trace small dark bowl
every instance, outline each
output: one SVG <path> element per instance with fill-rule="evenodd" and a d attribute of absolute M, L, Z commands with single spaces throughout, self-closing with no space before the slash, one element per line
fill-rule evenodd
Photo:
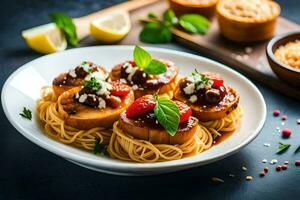
<path fill-rule="evenodd" d="M 277 36 L 275 37 L 268 43 L 266 51 L 268 61 L 272 69 L 277 76 L 283 80 L 289 83 L 289 84 L 300 88 L 300 70 L 282 63 L 275 57 L 274 53 L 276 49 L 283 45 L 287 44 L 288 42 L 292 42 L 296 40 L 300 40 L 300 32 L 291 32 L 286 34 Z"/>

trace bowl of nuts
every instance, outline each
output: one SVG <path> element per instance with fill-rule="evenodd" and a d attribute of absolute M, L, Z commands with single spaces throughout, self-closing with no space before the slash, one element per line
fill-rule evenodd
<path fill-rule="evenodd" d="M 283 80 L 296 87 L 300 88 L 300 32 L 291 32 L 286 34 L 277 36 L 275 37 L 268 43 L 266 51 L 267 56 L 270 66 L 276 75 Z"/>

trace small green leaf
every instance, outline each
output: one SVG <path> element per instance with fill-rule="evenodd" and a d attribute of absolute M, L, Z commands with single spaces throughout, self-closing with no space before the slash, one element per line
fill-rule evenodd
<path fill-rule="evenodd" d="M 96 139 L 93 151 L 95 155 L 96 154 L 103 154 L 105 156 L 109 156 L 108 152 L 107 151 L 107 146 L 99 142 L 101 141 L 97 138 Z"/>
<path fill-rule="evenodd" d="M 85 88 L 87 88 L 97 91 L 100 89 L 101 89 L 101 84 L 95 77 L 91 77 L 91 79 L 89 80 L 85 80 L 84 85 Z"/>
<path fill-rule="evenodd" d="M 69 45 L 76 46 L 78 42 L 75 25 L 73 22 L 72 18 L 62 13 L 58 12 L 49 13 L 52 20 L 57 26 L 59 28 L 63 31 Z"/>
<path fill-rule="evenodd" d="M 174 25 L 178 23 L 178 19 L 175 14 L 171 9 L 167 9 L 163 14 L 164 21 L 166 21 L 170 23 L 172 25 Z"/>
<path fill-rule="evenodd" d="M 206 34 L 210 25 L 210 24 L 209 20 L 202 16 L 197 14 L 184 14 L 186 15 L 182 15 L 179 20 L 179 24 L 180 24 L 182 28 L 189 32 L 194 33 L 202 34 L 202 35 Z"/>
<path fill-rule="evenodd" d="M 22 117 L 27 119 L 30 120 L 32 119 L 32 114 L 31 110 L 30 110 L 25 107 L 23 107 L 23 109 L 22 113 L 19 113 L 21 117 L 22 115 Z"/>
<path fill-rule="evenodd" d="M 164 73 L 167 71 L 167 68 L 165 64 L 157 60 L 153 59 L 148 66 L 144 68 L 144 72 L 148 74 L 152 74 L 155 75 L 159 74 Z"/>
<path fill-rule="evenodd" d="M 139 36 L 141 41 L 147 43 L 159 44 L 160 43 L 167 43 L 171 41 L 172 39 L 172 34 L 170 28 L 166 26 L 161 22 L 148 22 L 144 27 Z"/>
<path fill-rule="evenodd" d="M 289 144 L 284 144 L 280 142 L 279 143 L 279 147 L 277 153 L 277 154 L 281 154 L 288 150 L 291 145 Z"/>
<path fill-rule="evenodd" d="M 164 127 L 168 134 L 172 135 L 173 137 L 176 133 L 178 129 L 179 123 L 179 110 L 176 104 L 172 101 L 164 97 L 162 97 L 156 96 L 156 105 L 154 109 L 154 112 L 157 119 L 160 124 Z"/>
<path fill-rule="evenodd" d="M 145 50 L 142 48 L 138 46 L 135 46 L 133 55 L 135 63 L 136 63 L 138 67 L 143 68 L 147 67 L 150 63 L 152 59 L 151 55 Z"/>
<path fill-rule="evenodd" d="M 296 153 L 300 152 L 300 144 L 295 151 L 294 153 Z"/>
<path fill-rule="evenodd" d="M 157 19 L 157 15 L 153 12 L 149 12 L 148 14 L 148 18 L 151 19 Z"/>

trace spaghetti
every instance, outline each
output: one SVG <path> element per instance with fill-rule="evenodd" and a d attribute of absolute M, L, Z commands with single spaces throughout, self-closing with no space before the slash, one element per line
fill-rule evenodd
<path fill-rule="evenodd" d="M 58 107 L 62 106 L 60 103 L 60 99 L 56 97 L 50 86 L 42 89 L 42 98 L 43 99 L 39 100 L 37 108 L 41 122 L 42 122 L 46 133 L 51 137 L 65 144 L 71 144 L 78 147 L 88 150 L 93 150 L 97 138 L 101 144 L 108 144 L 112 131 L 111 129 L 106 129 L 99 127 L 94 128 L 87 130 L 80 130 L 70 126 L 66 125 L 64 121 L 63 114 Z"/>
<path fill-rule="evenodd" d="M 146 163 L 175 160 L 190 156 L 195 155 L 204 151 L 210 148 L 213 144 L 214 133 L 212 133 L 207 129 L 199 124 L 197 134 L 192 138 L 183 144 L 179 145 L 161 144 L 153 144 L 150 142 L 143 140 L 136 139 L 129 135 L 124 132 L 119 126 L 119 122 L 115 122 L 113 129 L 112 137 L 111 137 L 108 148 L 109 154 L 114 158 L 127 161 L 133 161 Z"/>

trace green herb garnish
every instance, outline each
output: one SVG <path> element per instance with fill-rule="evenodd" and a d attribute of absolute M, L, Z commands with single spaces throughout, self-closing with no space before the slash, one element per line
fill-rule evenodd
<path fill-rule="evenodd" d="M 189 32 L 203 35 L 207 33 L 210 23 L 206 18 L 200 15 L 194 14 L 184 14 L 186 15 L 182 15 L 179 20 L 179 24 L 180 24 L 182 28 Z"/>
<path fill-rule="evenodd" d="M 175 14 L 171 9 L 166 10 L 163 14 L 164 23 L 165 22 L 169 22 L 171 26 L 172 25 L 176 25 L 178 23 L 178 19 Z M 168 23 L 167 25 L 169 25 Z"/>
<path fill-rule="evenodd" d="M 195 85 L 197 90 L 200 89 L 210 86 L 210 81 L 209 81 L 210 79 L 206 76 L 200 73 L 195 69 L 195 72 L 192 72 L 190 76 L 189 75 L 189 80 L 193 82 Z"/>
<path fill-rule="evenodd" d="M 67 40 L 68 44 L 73 45 L 71 46 L 76 46 L 78 42 L 75 25 L 73 22 L 72 18 L 62 13 L 58 12 L 49 13 L 52 20 L 57 26 L 59 28 L 62 30 Z"/>
<path fill-rule="evenodd" d="M 284 152 L 288 150 L 291 145 L 289 144 L 284 144 L 280 142 L 279 143 L 279 147 L 277 153 L 278 154 L 284 153 Z"/>
<path fill-rule="evenodd" d="M 101 90 L 101 84 L 95 77 L 91 77 L 91 78 L 90 80 L 86 80 L 84 83 L 84 87 L 87 88 L 98 91 L 100 88 Z"/>
<path fill-rule="evenodd" d="M 169 135 L 173 136 L 176 134 L 179 124 L 179 110 L 176 104 L 172 101 L 168 99 L 163 97 L 155 96 L 156 101 L 156 105 L 154 109 L 154 113 L 158 121 L 165 129 Z"/>
<path fill-rule="evenodd" d="M 136 64 L 139 68 L 143 69 L 144 72 L 148 74 L 154 74 L 154 75 L 163 73 L 167 71 L 167 69 L 166 65 L 158 60 L 152 58 L 150 54 L 145 50 L 142 48 L 136 45 L 133 54 L 134 60 Z"/>
<path fill-rule="evenodd" d="M 209 28 L 210 24 L 209 20 L 202 16 L 197 14 L 187 14 L 183 15 L 178 19 L 175 14 L 170 8 L 163 13 L 163 20 L 159 20 L 157 16 L 151 11 L 148 15 L 148 19 L 140 20 L 144 23 L 144 27 L 139 36 L 141 41 L 148 43 L 169 43 L 172 39 L 172 28 L 177 26 L 189 32 L 203 35 L 207 33 Z"/>
<path fill-rule="evenodd" d="M 294 153 L 296 153 L 300 152 L 300 144 L 295 151 Z"/>
<path fill-rule="evenodd" d="M 23 107 L 23 109 L 22 113 L 19 113 L 21 117 L 22 116 L 23 118 L 27 118 L 25 119 L 31 120 L 32 118 L 32 111 L 28 109 L 25 107 Z"/>
<path fill-rule="evenodd" d="M 163 43 L 167 43 L 171 41 L 172 39 L 172 34 L 170 28 L 163 23 L 161 22 L 149 22 L 151 23 L 146 23 L 143 29 L 140 33 L 139 37 L 141 41 L 148 43 L 156 44 Z"/>
<path fill-rule="evenodd" d="M 96 138 L 96 139 L 93 151 L 95 155 L 96 154 L 102 154 L 106 156 L 110 156 L 109 155 L 107 151 L 107 145 L 102 144 L 98 138 Z"/>
<path fill-rule="evenodd" d="M 151 19 L 157 19 L 157 15 L 153 12 L 149 12 L 148 14 L 148 18 Z"/>

